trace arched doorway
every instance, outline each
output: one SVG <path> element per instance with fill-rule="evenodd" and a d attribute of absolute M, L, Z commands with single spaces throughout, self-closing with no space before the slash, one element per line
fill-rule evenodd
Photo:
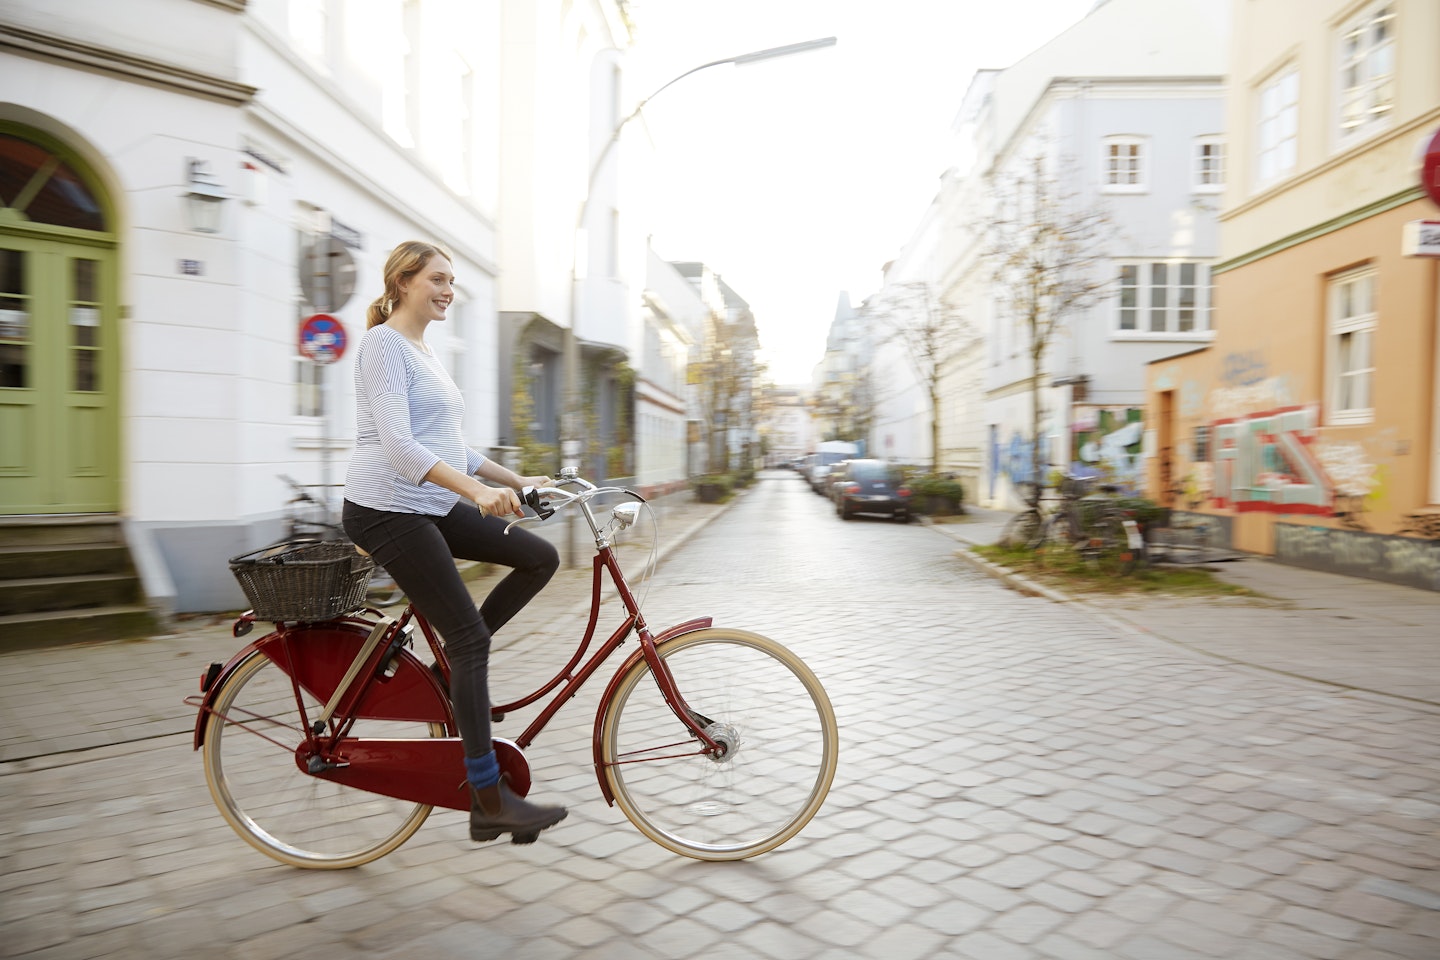
<path fill-rule="evenodd" d="M 99 180 L 76 153 L 51 136 L 17 124 L 0 122 L 0 515 L 117 512 L 119 508 L 119 378 L 116 249 L 112 210 Z"/>

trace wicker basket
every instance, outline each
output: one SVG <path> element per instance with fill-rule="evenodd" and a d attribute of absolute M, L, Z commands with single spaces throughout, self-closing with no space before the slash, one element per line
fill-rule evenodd
<path fill-rule="evenodd" d="M 279 544 L 230 559 L 230 568 L 246 595 L 257 619 L 276 621 L 313 621 L 331 618 L 363 607 L 368 583 L 375 565 L 371 558 L 362 554 L 348 540 Z"/>

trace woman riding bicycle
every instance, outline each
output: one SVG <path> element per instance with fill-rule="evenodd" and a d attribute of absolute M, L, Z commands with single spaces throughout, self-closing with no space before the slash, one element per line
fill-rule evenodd
<path fill-rule="evenodd" d="M 548 541 L 518 528 L 505 534 L 506 515 L 523 516 L 517 492 L 525 486 L 550 486 L 548 476 L 523 477 L 468 448 L 461 433 L 464 409 L 462 395 L 423 337 L 430 322 L 444 321 L 454 296 L 452 257 L 438 245 L 410 240 L 393 249 L 384 267 L 384 293 L 370 305 L 355 364 L 357 440 L 346 481 L 343 526 L 348 537 L 386 569 L 417 608 L 442 634 L 451 668 L 450 694 L 465 753 L 465 775 L 471 787 L 470 834 L 477 842 L 510 833 L 514 842 L 526 842 L 567 815 L 564 807 L 538 806 L 518 797 L 502 778 L 492 744 L 488 668 L 491 635 L 520 611 L 546 585 L 558 567 L 558 553 Z M 453 559 L 490 562 L 513 568 L 477 609 Z M 481 482 L 481 478 L 505 485 L 497 488 Z"/>

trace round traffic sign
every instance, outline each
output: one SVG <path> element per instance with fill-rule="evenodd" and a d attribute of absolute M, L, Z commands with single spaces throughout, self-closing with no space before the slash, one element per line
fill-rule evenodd
<path fill-rule="evenodd" d="M 336 237 L 321 237 L 308 246 L 302 259 L 299 280 L 307 302 L 317 311 L 335 311 L 343 308 L 352 296 L 355 286 L 356 264 L 347 246 Z"/>
<path fill-rule="evenodd" d="M 1424 157 L 1422 171 L 1422 185 L 1428 195 L 1435 204 L 1440 205 L 1440 130 L 1439 128 L 1429 142 Z"/>
<path fill-rule="evenodd" d="M 299 353 L 316 363 L 327 364 L 336 361 L 343 355 L 348 340 L 343 326 L 335 317 L 323 313 L 310 316 L 302 322 L 299 332 Z"/>

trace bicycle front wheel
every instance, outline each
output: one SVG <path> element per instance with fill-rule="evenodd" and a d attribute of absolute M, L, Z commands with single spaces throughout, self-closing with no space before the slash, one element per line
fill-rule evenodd
<path fill-rule="evenodd" d="M 299 868 L 342 869 L 366 864 L 396 849 L 421 827 L 432 807 L 354 789 L 304 772 L 297 763 L 297 748 L 306 739 L 291 678 L 258 650 L 236 668 L 219 691 L 206 727 L 203 755 L 207 784 L 223 816 L 242 838 L 272 858 Z M 444 726 L 436 723 L 358 720 L 351 732 L 356 737 L 379 738 L 443 737 Z M 307 716 L 313 721 L 324 707 L 302 691 Z"/>
<path fill-rule="evenodd" d="M 643 834 L 671 851 L 702 860 L 740 860 L 772 850 L 798 833 L 820 808 L 834 778 L 838 755 L 838 726 L 828 696 L 811 670 L 783 646 L 758 634 L 728 629 L 707 629 L 671 638 L 658 649 L 695 721 L 724 749 L 720 757 L 703 752 L 700 742 L 664 702 L 647 662 L 638 660 L 619 681 L 601 723 L 601 754 L 606 779 L 618 806 Z"/>

